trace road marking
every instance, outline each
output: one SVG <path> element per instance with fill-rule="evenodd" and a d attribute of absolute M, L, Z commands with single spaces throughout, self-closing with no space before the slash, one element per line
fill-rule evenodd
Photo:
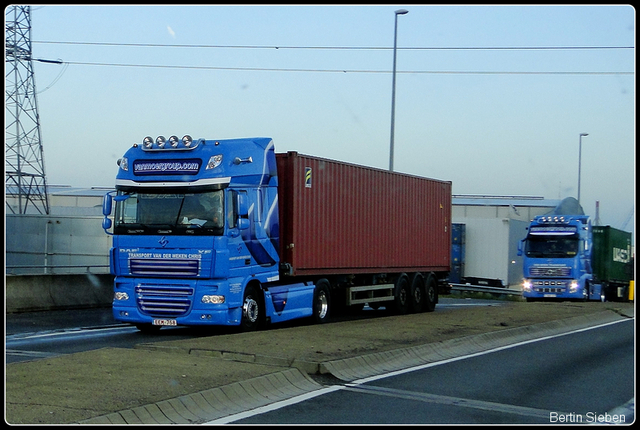
<path fill-rule="evenodd" d="M 309 399 L 340 390 L 344 389 L 345 386 L 337 385 L 327 387 L 301 395 L 260 407 L 250 410 L 220 418 L 215 420 L 204 423 L 205 424 L 228 424 L 243 419 L 280 409 L 285 407 L 305 401 Z"/>
<path fill-rule="evenodd" d="M 5 339 L 9 341 L 20 341 L 32 339 L 57 337 L 66 336 L 74 336 L 97 333 L 102 333 L 110 331 L 118 331 L 122 330 L 137 331 L 134 327 L 127 325 L 123 326 L 112 326 L 100 328 L 72 329 L 67 329 L 30 333 L 23 333 L 5 336 Z"/>
<path fill-rule="evenodd" d="M 430 403 L 433 403 L 478 409 L 490 411 L 528 416 L 548 420 L 550 411 L 526 407 L 462 398 L 403 390 L 373 386 L 362 386 L 364 385 L 352 386 L 348 384 L 343 389 L 349 391 L 393 397 Z"/>
<path fill-rule="evenodd" d="M 496 410 L 508 413 L 514 413 L 537 417 L 549 418 L 549 412 L 538 409 L 465 399 L 427 394 L 369 386 L 361 387 L 366 383 L 423 369 L 504 350 L 520 346 L 564 336 L 596 329 L 615 324 L 629 321 L 629 319 L 624 319 L 575 330 L 567 332 L 524 341 L 488 350 L 425 364 L 362 379 L 341 385 L 335 385 L 327 387 L 285 400 L 251 410 L 221 418 L 203 424 L 225 424 L 280 409 L 319 396 L 340 390 L 367 392 L 374 394 L 384 394 L 385 389 L 388 395 L 394 391 L 396 395 L 402 394 L 406 395 L 421 396 L 421 400 L 425 401 L 429 400 L 433 402 L 451 402 L 446 404 L 471 407 L 481 409 L 492 408 L 489 410 Z M 465 404 L 453 403 L 455 402 L 465 402 Z"/>
<path fill-rule="evenodd" d="M 622 319 L 614 321 L 600 324 L 595 326 L 578 329 L 563 333 L 552 335 L 542 337 L 519 342 L 487 350 L 434 362 L 424 364 L 400 370 L 352 381 L 349 385 L 359 385 L 382 379 L 399 375 L 440 365 L 480 356 L 517 347 L 529 344 L 552 339 L 564 336 L 592 330 L 619 323 L 629 321 L 629 319 Z"/>
<path fill-rule="evenodd" d="M 47 352 L 33 351 L 16 350 L 12 350 L 6 349 L 6 355 L 11 356 L 25 357 L 42 358 L 46 358 L 56 356 L 61 354 Z"/>

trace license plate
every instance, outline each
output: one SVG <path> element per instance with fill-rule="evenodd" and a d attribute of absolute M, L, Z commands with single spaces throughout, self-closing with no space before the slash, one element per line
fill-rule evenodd
<path fill-rule="evenodd" d="M 152 325 L 165 326 L 177 326 L 177 321 L 172 319 L 155 319 L 152 321 Z"/>
<path fill-rule="evenodd" d="M 544 297 L 547 298 L 555 298 L 556 296 L 556 294 L 544 294 Z"/>

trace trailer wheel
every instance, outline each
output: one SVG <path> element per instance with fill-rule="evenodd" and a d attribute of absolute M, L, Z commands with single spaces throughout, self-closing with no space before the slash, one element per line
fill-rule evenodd
<path fill-rule="evenodd" d="M 408 314 L 411 300 L 411 292 L 408 278 L 406 274 L 401 274 L 398 278 L 395 284 L 395 298 L 393 304 L 393 310 L 398 314 Z"/>
<path fill-rule="evenodd" d="M 435 308 L 438 301 L 437 282 L 436 277 L 431 273 L 427 278 L 425 286 L 424 310 L 428 312 L 434 312 Z"/>
<path fill-rule="evenodd" d="M 246 331 L 254 331 L 260 328 L 264 319 L 264 315 L 265 313 L 261 291 L 253 285 L 248 285 L 245 290 L 242 308 L 241 324 L 241 328 Z"/>
<path fill-rule="evenodd" d="M 331 307 L 330 284 L 326 279 L 322 279 L 316 283 L 313 298 L 313 311 L 312 318 L 313 322 L 318 324 L 327 322 L 329 320 Z"/>
<path fill-rule="evenodd" d="M 411 295 L 410 308 L 411 312 L 416 313 L 422 312 L 424 307 L 425 301 L 425 285 L 424 276 L 418 272 L 413 275 L 411 283 Z"/>

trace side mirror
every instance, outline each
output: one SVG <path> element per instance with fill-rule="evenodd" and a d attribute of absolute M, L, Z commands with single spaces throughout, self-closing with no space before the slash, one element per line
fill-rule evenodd
<path fill-rule="evenodd" d="M 105 232 L 112 227 L 112 220 L 109 218 L 105 216 L 103 219 L 102 223 L 102 227 L 105 231 Z"/>
<path fill-rule="evenodd" d="M 237 225 L 239 230 L 245 230 L 249 228 L 250 226 L 250 222 L 248 218 L 240 218 L 238 219 L 238 223 Z"/>
<path fill-rule="evenodd" d="M 522 256 L 523 254 L 523 249 L 524 241 L 527 239 L 522 239 L 524 240 L 520 240 L 518 244 L 518 249 L 517 256 Z"/>
<path fill-rule="evenodd" d="M 112 211 L 112 195 L 116 191 L 111 191 L 103 196 L 102 210 L 104 217 L 102 221 L 102 227 L 107 235 L 113 234 L 108 231 L 112 226 L 112 220 L 108 218 Z"/>
<path fill-rule="evenodd" d="M 246 192 L 239 192 L 237 195 L 237 208 L 238 214 L 237 226 L 239 230 L 244 230 L 250 227 L 250 222 L 248 218 L 249 212 L 249 206 L 248 197 Z"/>
<path fill-rule="evenodd" d="M 111 214 L 112 208 L 112 193 L 114 192 L 109 192 L 103 197 L 102 210 L 102 212 L 105 217 Z"/>
<path fill-rule="evenodd" d="M 249 212 L 249 208 L 248 199 L 246 192 L 239 192 L 237 195 L 237 200 L 238 216 L 241 217 L 247 217 Z"/>

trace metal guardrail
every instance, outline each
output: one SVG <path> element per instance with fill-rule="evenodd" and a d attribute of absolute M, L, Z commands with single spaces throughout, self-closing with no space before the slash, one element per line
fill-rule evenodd
<path fill-rule="evenodd" d="M 467 284 L 455 284 L 451 283 L 450 285 L 452 291 L 463 291 L 480 292 L 492 294 L 505 295 L 521 295 L 523 291 L 504 288 L 482 286 Z"/>

